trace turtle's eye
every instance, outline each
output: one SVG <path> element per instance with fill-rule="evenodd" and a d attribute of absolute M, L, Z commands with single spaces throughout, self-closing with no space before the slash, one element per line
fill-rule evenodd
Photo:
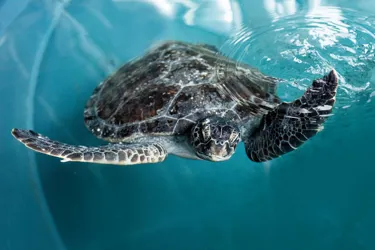
<path fill-rule="evenodd" d="M 205 142 L 208 141 L 211 137 L 211 132 L 210 125 L 206 124 L 205 123 L 202 127 L 202 135 L 203 139 Z"/>
<path fill-rule="evenodd" d="M 237 131 L 233 130 L 229 138 L 229 140 L 231 143 L 235 143 L 237 140 L 239 136 L 239 133 Z"/>

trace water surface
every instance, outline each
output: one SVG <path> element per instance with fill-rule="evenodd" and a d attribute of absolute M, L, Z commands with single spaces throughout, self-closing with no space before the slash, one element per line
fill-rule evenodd
<path fill-rule="evenodd" d="M 375 88 L 374 60 L 375 6 L 371 1 L 310 0 L 284 1 L 259 0 L 245 1 L 233 0 L 93 1 L 30 1 L 0 37 L 0 69 L 2 101 L 0 111 L 6 118 L 2 123 L 1 143 L 3 166 L 1 181 L 6 186 L 11 198 L 6 208 L 9 228 L 18 218 L 14 213 L 23 214 L 22 206 L 36 201 L 36 209 L 42 209 L 44 220 L 51 223 L 49 232 L 68 249 L 286 249 L 375 249 L 373 234 L 375 230 L 374 160 Z M 327 122 L 324 130 L 296 151 L 264 164 L 255 164 L 247 159 L 242 144 L 229 162 L 216 163 L 192 161 L 171 156 L 163 163 L 128 167 L 118 167 L 78 163 L 61 163 L 58 159 L 30 152 L 10 137 L 11 127 L 31 128 L 57 140 L 78 144 L 95 145 L 102 143 L 92 136 L 83 124 L 83 108 L 93 89 L 104 77 L 125 62 L 141 54 L 155 42 L 168 39 L 207 43 L 217 46 L 224 54 L 252 65 L 267 74 L 284 79 L 277 92 L 285 100 L 292 100 L 301 95 L 314 79 L 335 68 L 341 79 L 334 114 Z M 25 231 L 26 243 L 38 246 L 38 241 Z M 9 240 L 7 249 L 16 249 L 21 243 Z M 25 198 L 30 192 L 34 196 Z"/>

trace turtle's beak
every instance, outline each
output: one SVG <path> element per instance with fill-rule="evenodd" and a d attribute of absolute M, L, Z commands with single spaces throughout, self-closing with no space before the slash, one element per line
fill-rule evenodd
<path fill-rule="evenodd" d="M 215 161 L 215 162 L 219 161 L 223 161 L 227 160 L 231 157 L 234 152 L 234 150 L 233 150 L 229 147 L 228 142 L 222 143 L 224 144 L 219 144 L 213 141 L 212 140 L 210 148 L 210 152 L 209 157 L 211 161 Z"/>
<path fill-rule="evenodd" d="M 216 155 L 213 156 L 212 157 L 211 155 L 210 160 L 216 162 L 228 160 L 230 157 L 230 155 L 229 155 L 225 157 L 220 156 Z"/>

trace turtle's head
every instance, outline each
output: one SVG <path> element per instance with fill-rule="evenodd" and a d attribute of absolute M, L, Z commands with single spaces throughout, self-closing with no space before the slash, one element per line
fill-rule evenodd
<path fill-rule="evenodd" d="M 223 161 L 228 159 L 232 156 L 235 151 L 236 147 L 240 140 L 240 132 L 236 125 L 222 119 L 214 117 L 215 118 L 208 118 L 198 121 L 196 125 L 192 128 L 190 140 L 194 150 L 199 157 L 206 160 L 215 161 Z"/>

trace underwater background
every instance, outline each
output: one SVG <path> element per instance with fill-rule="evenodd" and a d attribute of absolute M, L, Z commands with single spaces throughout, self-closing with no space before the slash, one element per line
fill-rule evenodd
<path fill-rule="evenodd" d="M 120 0 L 42 1 L 0 1 L 0 198 L 0 249 L 57 249 L 77 250 L 158 249 L 305 249 L 375 249 L 375 36 L 375 1 L 369 0 L 145 0 Z M 169 156 L 164 163 L 128 167 L 77 163 L 61 163 L 59 159 L 35 153 L 27 149 L 14 139 L 10 132 L 13 127 L 33 129 L 54 139 L 73 144 L 98 145 L 102 143 L 85 128 L 83 121 L 83 107 L 97 84 L 122 64 L 140 55 L 155 42 L 174 39 L 216 45 L 225 55 L 258 68 L 264 73 L 287 80 L 278 87 L 279 96 L 288 101 L 300 96 L 313 80 L 335 68 L 340 78 L 337 100 L 333 116 L 326 122 L 324 130 L 295 151 L 267 163 L 254 163 L 247 158 L 242 143 L 230 161 L 217 163 L 190 160 Z"/>

